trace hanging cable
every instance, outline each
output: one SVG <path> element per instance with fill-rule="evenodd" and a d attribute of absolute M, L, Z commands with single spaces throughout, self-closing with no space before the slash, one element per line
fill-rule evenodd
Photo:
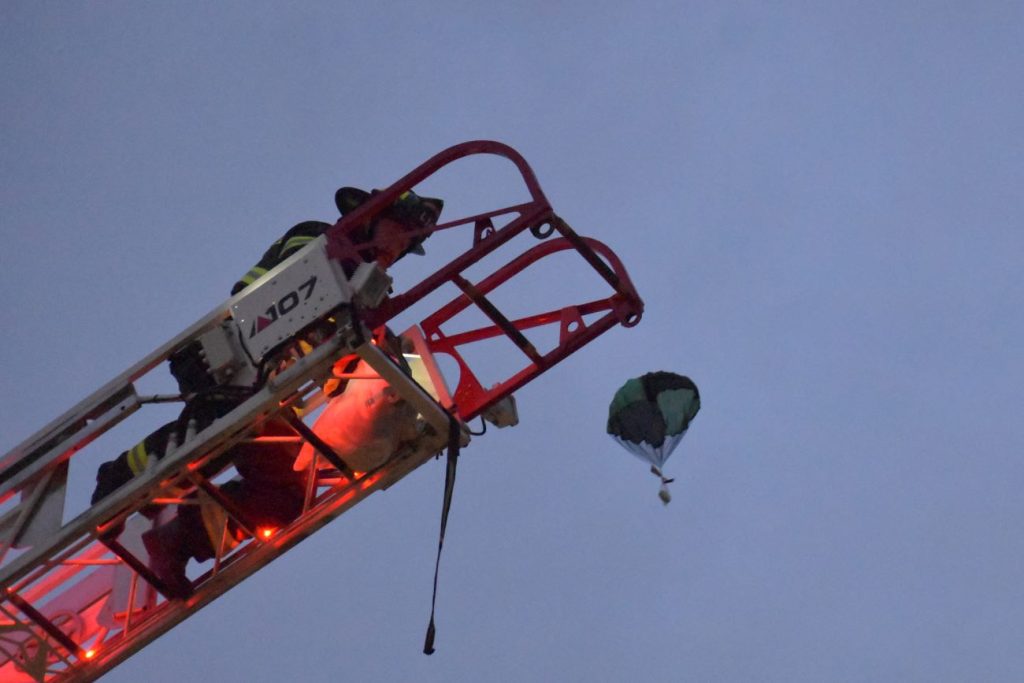
<path fill-rule="evenodd" d="M 426 634 L 423 652 L 427 655 L 434 654 L 435 624 L 435 613 L 440 559 L 444 541 L 448 516 L 450 510 L 460 446 L 461 432 L 460 423 L 454 415 L 449 415 L 449 436 L 443 502 L 438 549 L 435 565 L 430 619 Z"/>

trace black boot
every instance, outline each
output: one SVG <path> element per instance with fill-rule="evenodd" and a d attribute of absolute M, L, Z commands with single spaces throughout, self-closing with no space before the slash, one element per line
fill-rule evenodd
<path fill-rule="evenodd" d="M 177 517 L 168 523 L 144 533 L 142 539 L 149 556 L 149 567 L 162 583 L 162 591 L 168 599 L 186 599 L 193 594 L 193 587 L 185 572 L 187 564 L 192 555 L 191 550 L 183 535 L 180 521 Z"/>

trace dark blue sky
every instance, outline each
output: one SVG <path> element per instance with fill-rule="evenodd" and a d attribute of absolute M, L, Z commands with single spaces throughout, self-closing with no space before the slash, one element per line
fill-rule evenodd
<path fill-rule="evenodd" d="M 1024 677 L 1022 445 L 1024 201 L 1023 9 L 1016 3 L 705 3 L 523 3 L 497 10 L 480 3 L 107 3 L 8 2 L 0 6 L 0 317 L 6 322 L 0 348 L 0 453 L 7 450 L 215 306 L 270 242 L 299 219 L 334 220 L 333 191 L 338 185 L 384 186 L 449 144 L 482 137 L 507 141 L 529 160 L 557 211 L 581 233 L 606 241 L 622 256 L 648 306 L 640 327 L 615 330 L 519 393 L 521 426 L 475 439 L 463 459 L 442 568 L 437 655 L 419 653 L 428 612 L 444 466 L 434 462 L 353 510 L 108 675 L 108 681 L 560 680 L 735 681 L 1016 681 Z M 654 478 L 604 434 L 607 401 L 624 379 L 657 368 L 690 374 L 702 388 L 703 410 L 667 469 L 676 499 L 663 509 Z M 507 174 L 488 165 L 425 188 L 444 198 L 505 197 Z M 521 289 L 524 302 L 554 295 L 569 276 L 557 270 Z M 408 283 L 444 258 L 440 245 L 423 260 L 405 260 L 394 274 Z"/>

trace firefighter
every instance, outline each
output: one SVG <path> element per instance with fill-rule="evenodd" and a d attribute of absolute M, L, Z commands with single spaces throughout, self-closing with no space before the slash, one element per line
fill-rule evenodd
<path fill-rule="evenodd" d="M 238 508 L 253 526 L 281 527 L 293 521 L 301 512 L 306 484 L 306 470 L 293 468 L 299 444 L 241 442 L 230 449 L 209 469 L 220 470 L 230 461 L 241 476 L 220 486 L 220 492 Z M 183 395 L 192 396 L 178 421 L 169 423 L 97 470 L 97 485 L 92 497 L 93 504 L 145 470 L 151 458 L 161 458 L 171 438 L 180 444 L 189 418 L 201 430 L 236 407 L 246 397 L 227 388 L 217 387 L 205 369 L 197 348 L 186 347 L 168 359 Z M 231 524 L 229 538 L 223 538 L 224 512 L 217 504 L 199 505 L 178 505 L 178 514 L 171 521 L 142 535 L 150 560 L 150 567 L 163 582 L 170 598 L 186 598 L 193 590 L 184 570 L 190 558 L 203 561 L 214 556 L 214 548 L 226 541 L 231 546 L 245 536 Z M 408 253 L 423 254 L 422 242 L 428 234 L 416 234 L 434 225 L 442 209 L 443 200 L 418 196 L 410 191 L 404 193 L 376 219 L 352 229 L 347 236 L 357 250 L 353 257 L 341 263 L 349 276 L 359 261 L 375 261 L 386 269 Z M 307 220 L 292 227 L 264 253 L 263 258 L 232 287 L 232 295 L 242 291 L 275 266 L 330 228 L 332 224 Z M 342 217 L 376 194 L 350 187 L 341 187 L 334 198 Z M 294 435 L 294 430 L 280 418 L 262 425 L 259 436 Z"/>
<path fill-rule="evenodd" d="M 424 254 L 422 243 L 424 236 L 410 237 L 407 233 L 411 229 L 430 227 L 435 223 L 443 207 L 443 200 L 421 197 L 407 190 L 380 217 L 366 225 L 356 226 L 348 236 L 355 245 L 374 240 L 379 243 L 373 250 L 365 249 L 358 252 L 361 261 L 376 261 L 386 269 L 407 253 Z M 258 263 L 245 274 L 232 288 L 231 295 L 237 294 L 282 261 L 325 232 L 332 225 L 318 221 L 305 221 L 294 226 L 269 248 Z M 352 187 L 342 187 L 335 193 L 335 202 L 342 217 L 361 205 L 377 191 L 371 193 Z M 357 263 L 350 261 L 344 264 L 347 274 Z"/>

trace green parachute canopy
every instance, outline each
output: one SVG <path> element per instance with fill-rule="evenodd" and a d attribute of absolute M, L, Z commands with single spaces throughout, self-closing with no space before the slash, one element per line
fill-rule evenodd
<path fill-rule="evenodd" d="M 690 378 L 670 372 L 656 371 L 627 381 L 615 394 L 609 407 L 607 432 L 627 450 L 652 465 L 652 471 L 663 480 L 661 499 L 667 503 L 668 493 L 664 485 L 670 481 L 662 476 L 661 469 L 672 452 L 679 444 L 700 408 L 699 390 Z"/>

